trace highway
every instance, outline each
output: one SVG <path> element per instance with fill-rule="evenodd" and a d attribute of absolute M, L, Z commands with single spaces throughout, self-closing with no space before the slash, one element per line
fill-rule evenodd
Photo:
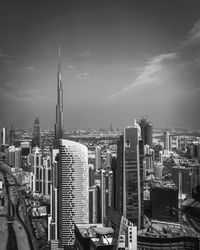
<path fill-rule="evenodd" d="M 18 187 L 19 185 L 16 180 L 16 179 L 12 177 L 13 181 L 14 179 L 15 184 L 9 182 L 8 177 L 9 173 L 4 169 L 0 169 L 0 172 L 3 173 L 6 192 L 8 199 L 7 221 L 8 229 L 8 233 L 7 250 L 22 250 L 18 248 L 17 238 L 16 233 L 13 227 L 13 221 L 17 221 L 21 224 L 25 231 L 29 245 L 29 249 L 32 250 L 38 250 L 37 244 L 34 238 L 31 228 L 29 220 L 26 209 L 25 209 L 25 221 L 23 221 L 19 214 L 19 209 L 20 205 L 22 205 L 26 208 L 25 203 L 20 190 L 18 192 L 18 198 L 16 203 L 14 205 L 11 199 L 11 195 L 10 192 L 9 187 L 14 187 L 14 186 Z"/>
<path fill-rule="evenodd" d="M 4 176 L 5 186 L 8 199 L 8 210 L 7 217 L 8 223 L 7 221 L 8 229 L 8 237 L 7 250 L 18 250 L 17 240 L 15 232 L 13 228 L 13 222 L 15 214 L 15 211 L 14 206 L 11 201 L 10 199 L 9 188 L 9 184 L 6 175 L 7 174 L 3 171 L 1 171 Z"/>

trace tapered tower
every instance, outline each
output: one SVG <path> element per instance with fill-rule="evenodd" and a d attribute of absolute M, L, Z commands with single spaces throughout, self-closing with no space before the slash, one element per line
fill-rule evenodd
<path fill-rule="evenodd" d="M 59 47 L 59 60 L 58 64 L 57 81 L 57 97 L 56 114 L 56 118 L 55 131 L 55 135 L 54 148 L 57 149 L 59 148 L 59 139 L 63 139 L 63 126 L 64 128 L 63 121 L 63 91 L 61 77 L 61 57 L 60 44 Z"/>

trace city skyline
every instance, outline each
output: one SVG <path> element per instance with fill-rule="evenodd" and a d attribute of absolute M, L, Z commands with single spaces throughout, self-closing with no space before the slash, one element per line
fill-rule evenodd
<path fill-rule="evenodd" d="M 1 20 L 0 25 L 2 32 L 0 44 L 0 111 L 1 115 L 0 126 L 8 126 L 13 122 L 16 128 L 31 127 L 34 117 L 39 117 L 42 127 L 53 127 L 55 123 L 56 87 L 57 83 L 56 76 L 58 60 L 58 44 L 61 44 L 62 78 L 64 97 L 64 127 L 109 127 L 111 122 L 115 127 L 124 127 L 130 123 L 130 117 L 139 119 L 146 115 L 155 127 L 200 127 L 200 118 L 196 115 L 199 104 L 200 31 L 200 16 L 198 12 L 200 3 L 196 1 L 189 2 L 176 0 L 172 3 L 154 0 L 149 3 L 142 1 L 118 1 L 114 3 L 101 1 L 67 1 L 32 3 L 21 1 L 14 3 L 3 1 L 1 8 Z"/>

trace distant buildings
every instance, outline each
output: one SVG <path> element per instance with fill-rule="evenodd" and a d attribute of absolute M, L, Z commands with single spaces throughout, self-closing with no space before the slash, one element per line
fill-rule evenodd
<path fill-rule="evenodd" d="M 67 140 L 60 140 L 59 154 L 58 175 L 58 229 L 59 247 L 63 247 L 70 246 L 74 245 L 75 238 L 74 229 L 74 223 L 89 223 L 89 206 L 88 208 L 89 185 L 88 181 L 89 177 L 88 162 L 88 152 L 87 147 L 79 143 Z"/>

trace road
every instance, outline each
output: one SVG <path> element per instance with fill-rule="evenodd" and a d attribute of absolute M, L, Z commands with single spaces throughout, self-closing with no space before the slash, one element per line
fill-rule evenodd
<path fill-rule="evenodd" d="M 25 236 L 27 236 L 27 240 L 29 245 L 29 249 L 32 250 L 38 250 L 38 248 L 32 232 L 29 220 L 26 209 L 24 210 L 26 211 L 25 216 L 25 221 L 23 221 L 19 214 L 19 209 L 20 205 L 23 205 L 25 209 L 25 203 L 20 190 L 18 192 L 18 198 L 16 203 L 14 205 L 11 199 L 11 196 L 9 187 L 15 187 L 16 185 L 16 191 L 18 186 L 18 184 L 15 178 L 14 179 L 12 175 L 12 179 L 15 182 L 11 184 L 9 179 L 8 181 L 8 174 L 10 178 L 11 175 L 4 169 L 0 169 L 0 172 L 3 174 L 4 178 L 5 187 L 8 199 L 8 206 L 7 217 L 8 223 L 7 221 L 8 229 L 8 235 L 7 250 L 22 250 L 18 248 L 17 238 L 16 233 L 13 227 L 13 225 L 14 221 L 18 221 L 21 224 L 25 231 Z"/>
<path fill-rule="evenodd" d="M 9 185 L 6 174 L 4 171 L 1 171 L 4 176 L 5 186 L 8 199 L 8 211 L 7 215 L 8 225 L 8 237 L 7 250 L 18 250 L 17 240 L 15 232 L 13 228 L 13 224 L 15 213 L 14 205 L 12 203 L 10 199 L 9 189 Z"/>

